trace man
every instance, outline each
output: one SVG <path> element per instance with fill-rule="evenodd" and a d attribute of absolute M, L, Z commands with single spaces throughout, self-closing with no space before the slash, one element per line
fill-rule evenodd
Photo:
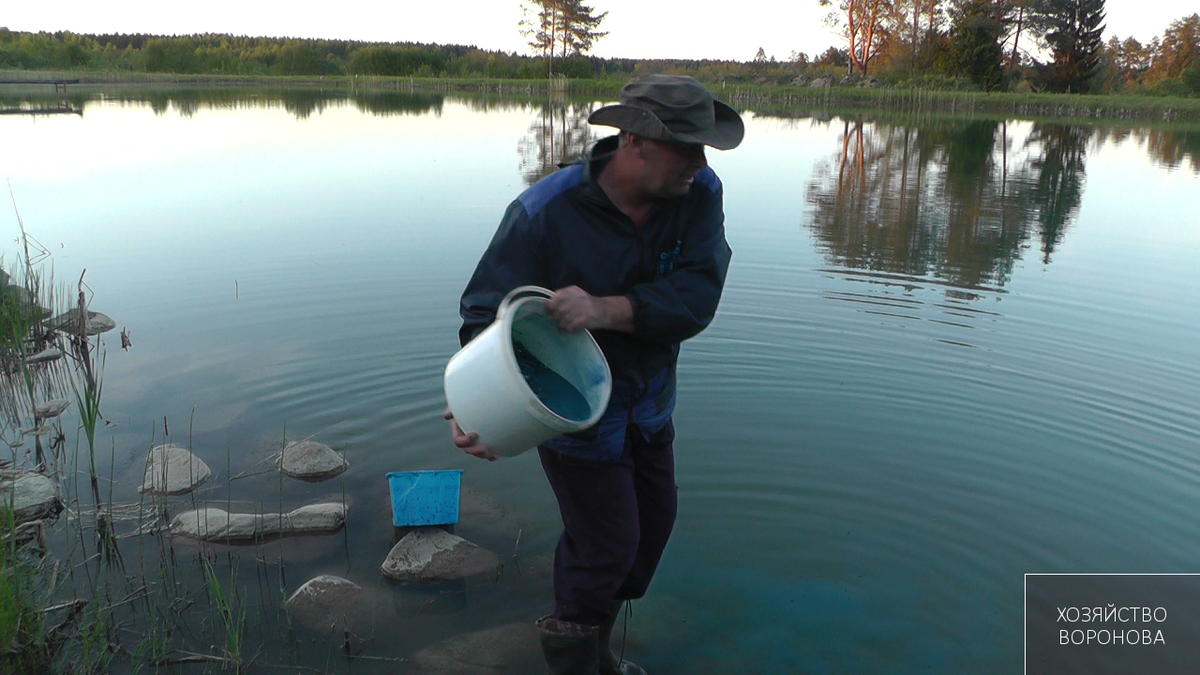
<path fill-rule="evenodd" d="M 644 596 L 675 522 L 677 499 L 673 461 L 675 372 L 680 343 L 704 330 L 716 312 L 731 254 L 724 235 L 721 182 L 706 163 L 705 145 L 724 150 L 738 146 L 745 132 L 740 117 L 690 77 L 655 75 L 628 83 L 620 92 L 619 103 L 593 111 L 589 123 L 619 128 L 621 134 L 599 141 L 579 162 L 552 174 L 524 192 L 510 207 L 461 298 L 463 346 L 494 320 L 497 305 L 509 290 L 527 284 L 557 289 L 547 306 L 548 315 L 565 331 L 590 330 L 607 358 L 615 381 L 609 407 L 599 422 L 585 431 L 556 437 L 538 448 L 541 463 L 558 502 L 564 526 L 554 562 L 555 613 L 537 621 L 548 672 L 557 675 L 633 675 L 645 671 L 616 657 L 609 647 L 611 633 L 623 602 Z M 454 444 L 473 456 L 495 460 L 493 452 L 451 421 Z"/>

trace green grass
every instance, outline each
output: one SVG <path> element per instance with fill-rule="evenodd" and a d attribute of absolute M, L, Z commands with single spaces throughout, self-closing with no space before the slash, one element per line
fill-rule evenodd
<path fill-rule="evenodd" d="M 710 88 L 721 99 L 752 108 L 757 104 L 809 106 L 813 105 L 894 109 L 934 109 L 955 112 L 1003 112 L 1020 116 L 1035 115 L 1081 118 L 1125 118 L 1159 120 L 1200 119 L 1200 98 L 1160 97 L 1119 95 L 1084 95 L 1002 92 L 996 93 L 910 89 L 840 87 L 817 88 L 782 85 L 710 84 Z M 339 75 L 320 78 L 313 76 L 246 76 L 74 71 L 5 71 L 6 78 L 46 81 L 61 79 L 80 79 L 82 84 L 113 84 L 249 86 L 253 85 L 375 88 L 395 90 L 472 91 L 519 94 L 552 93 L 561 85 L 547 79 L 431 78 Z M 570 79 L 566 93 L 615 98 L 625 79 Z"/>
<path fill-rule="evenodd" d="M 224 651 L 228 666 L 236 672 L 241 672 L 243 665 L 243 640 L 245 621 L 245 611 L 237 609 L 232 599 L 221 584 L 211 563 L 206 558 L 203 562 L 204 577 L 213 601 L 213 605 L 218 616 L 225 640 Z M 237 570 L 231 566 L 230 573 L 230 581 L 231 587 Z"/>
<path fill-rule="evenodd" d="M 994 93 L 914 89 L 837 87 L 817 88 L 782 85 L 710 84 L 710 89 L 721 99 L 752 109 L 757 105 L 810 106 L 814 105 L 882 109 L 933 109 L 954 112 L 1001 112 L 1022 116 L 1035 115 L 1080 118 L 1122 118 L 1160 120 L 1200 119 L 1200 98 L 1160 97 L 1120 95 L 1084 95 L 1004 92 Z M 558 85 L 544 78 L 528 80 L 485 78 L 429 78 L 339 75 L 320 78 L 313 76 L 246 76 L 74 71 L 4 71 L 5 78 L 46 80 L 79 78 L 82 84 L 205 85 L 236 86 L 264 85 L 373 88 L 394 90 L 471 91 L 522 94 L 553 93 Z M 570 80 L 566 93 L 573 95 L 594 95 L 613 99 L 626 80 L 615 78 Z"/>
<path fill-rule="evenodd" d="M 720 97 L 753 109 L 756 105 L 777 106 L 813 106 L 897 110 L 910 109 L 970 113 L 1005 113 L 1019 117 L 1038 116 L 1078 118 L 1120 118 L 1170 121 L 1200 118 L 1200 98 L 1156 97 L 1116 95 L 1085 95 L 1001 92 L 995 93 L 906 89 L 835 87 L 822 89 L 773 85 L 737 85 L 713 90 Z"/>
<path fill-rule="evenodd" d="M 0 537 L 4 538 L 0 546 L 0 673 L 41 673 L 49 660 L 49 650 L 44 638 L 42 616 L 38 609 L 35 592 L 38 585 L 37 570 L 19 555 L 16 542 L 14 513 L 7 508 L 0 508 Z"/>

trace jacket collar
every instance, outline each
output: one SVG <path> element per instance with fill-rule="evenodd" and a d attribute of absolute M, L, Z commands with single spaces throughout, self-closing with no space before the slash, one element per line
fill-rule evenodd
<path fill-rule="evenodd" d="M 615 207 L 599 184 L 597 179 L 618 148 L 619 136 L 613 135 L 599 140 L 581 156 L 580 162 L 584 165 L 584 178 L 585 194 L 590 198 Z"/>

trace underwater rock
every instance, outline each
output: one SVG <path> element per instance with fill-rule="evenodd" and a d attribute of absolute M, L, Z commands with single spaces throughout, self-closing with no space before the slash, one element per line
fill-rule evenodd
<path fill-rule="evenodd" d="M 44 475 L 33 471 L 0 474 L 0 504 L 12 504 L 15 522 L 19 523 L 57 516 L 64 508 L 60 495 L 58 483 Z"/>
<path fill-rule="evenodd" d="M 382 574 L 399 581 L 416 581 L 420 582 L 457 580 L 488 573 L 493 573 L 499 568 L 499 558 L 495 553 L 481 548 L 462 538 L 435 527 L 424 527 L 415 529 L 403 537 L 391 550 L 381 567 Z"/>
<path fill-rule="evenodd" d="M 539 644 L 538 633 L 533 621 L 508 624 L 482 631 L 456 636 L 418 651 L 410 658 L 417 672 L 430 674 L 441 673 L 460 675 L 494 675 L 498 673 L 539 673 L 545 669 Z"/>
<path fill-rule="evenodd" d="M 69 407 L 70 403 L 69 399 L 54 399 L 35 405 L 34 412 L 36 418 L 45 419 L 57 417 Z"/>
<path fill-rule="evenodd" d="M 74 333 L 78 333 L 79 309 L 72 309 L 48 320 L 45 323 L 47 330 Z M 87 317 L 86 334 L 90 336 L 96 335 L 110 331 L 116 328 L 116 322 L 106 315 L 99 312 L 87 311 Z"/>
<path fill-rule="evenodd" d="M 205 462 L 184 448 L 170 444 L 157 446 L 150 451 L 142 487 L 143 492 L 172 495 L 184 494 L 191 491 L 211 477 L 211 471 Z"/>
<path fill-rule="evenodd" d="M 340 619 L 356 608 L 363 595 L 363 588 L 346 579 L 331 575 L 320 575 L 303 584 L 284 604 L 290 616 L 304 623 L 315 627 Z"/>
<path fill-rule="evenodd" d="M 336 503 L 324 503 L 305 506 L 285 514 L 271 513 L 261 514 L 239 513 L 228 513 L 222 509 L 210 507 L 186 512 L 174 517 L 170 526 L 171 533 L 205 541 L 226 542 L 244 542 L 279 536 L 324 533 L 338 530 L 345 524 L 346 512 L 344 505 Z"/>
<path fill-rule="evenodd" d="M 461 487 L 460 493 L 459 522 L 472 531 L 485 532 L 515 539 L 521 527 L 512 517 L 500 502 L 491 496 L 468 487 Z"/>
<path fill-rule="evenodd" d="M 326 445 L 311 440 L 289 443 L 282 452 L 279 464 L 281 471 L 289 477 L 312 482 L 324 480 L 335 476 L 346 470 L 349 465 L 348 461 Z"/>

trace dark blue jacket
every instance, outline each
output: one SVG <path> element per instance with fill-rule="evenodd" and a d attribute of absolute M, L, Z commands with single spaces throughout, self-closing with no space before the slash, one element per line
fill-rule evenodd
<path fill-rule="evenodd" d="M 718 305 L 732 253 L 725 238 L 721 181 L 709 167 L 699 172 L 687 195 L 666 200 L 655 207 L 641 231 L 610 200 L 594 179 L 617 147 L 617 136 L 600 140 L 582 160 L 539 181 L 512 202 L 462 296 L 460 342 L 465 345 L 494 320 L 496 309 L 507 292 L 521 285 L 536 285 L 555 290 L 574 285 L 594 296 L 626 295 L 633 305 L 634 333 L 599 330 L 592 331 L 610 366 L 615 381 L 609 407 L 599 424 L 582 432 L 557 437 L 546 445 L 569 455 L 614 462 L 621 454 L 626 424 L 635 423 L 645 435 L 658 430 L 669 420 L 675 401 L 675 367 L 680 342 L 699 333 L 711 322 Z"/>

